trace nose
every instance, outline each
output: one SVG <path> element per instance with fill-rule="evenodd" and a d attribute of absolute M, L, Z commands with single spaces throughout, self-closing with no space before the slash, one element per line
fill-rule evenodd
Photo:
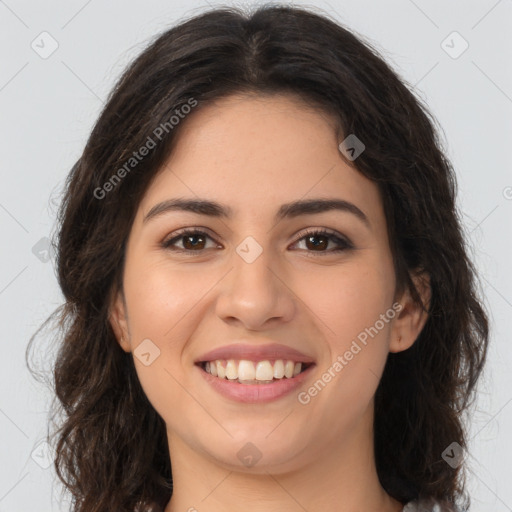
<path fill-rule="evenodd" d="M 247 330 L 257 330 L 269 327 L 273 324 L 288 322 L 293 318 L 296 310 L 297 299 L 292 290 L 290 277 L 281 262 L 277 261 L 270 249 L 264 249 L 257 258 L 252 261 L 235 252 L 233 256 L 233 267 L 224 280 L 217 299 L 216 308 L 217 316 L 226 322 L 233 324 L 239 323 Z"/>

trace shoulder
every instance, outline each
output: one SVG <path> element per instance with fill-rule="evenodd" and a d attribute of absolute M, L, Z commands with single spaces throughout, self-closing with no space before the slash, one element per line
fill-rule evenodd
<path fill-rule="evenodd" d="M 401 512 L 463 512 L 462 510 L 452 503 L 444 501 L 439 501 L 431 498 L 429 499 L 420 499 L 411 501 L 406 504 Z"/>

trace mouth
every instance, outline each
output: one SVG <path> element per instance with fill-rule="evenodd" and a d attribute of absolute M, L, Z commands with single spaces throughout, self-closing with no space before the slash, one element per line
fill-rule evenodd
<path fill-rule="evenodd" d="M 288 359 L 260 360 L 261 361 L 226 359 L 218 359 L 210 361 L 200 361 L 195 364 L 204 372 L 210 376 L 222 381 L 227 381 L 244 385 L 259 385 L 270 384 L 293 379 L 305 372 L 316 363 L 311 362 L 297 361 Z"/>

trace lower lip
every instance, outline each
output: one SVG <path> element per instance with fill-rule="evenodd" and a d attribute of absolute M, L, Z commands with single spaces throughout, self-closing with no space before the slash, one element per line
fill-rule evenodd
<path fill-rule="evenodd" d="M 203 377 L 217 392 L 226 397 L 239 402 L 248 403 L 263 403 L 273 401 L 291 393 L 299 387 L 309 375 L 316 365 L 313 364 L 296 376 L 291 378 L 283 378 L 267 384 L 242 384 L 235 380 L 221 379 L 212 375 L 197 365 L 200 372 Z"/>

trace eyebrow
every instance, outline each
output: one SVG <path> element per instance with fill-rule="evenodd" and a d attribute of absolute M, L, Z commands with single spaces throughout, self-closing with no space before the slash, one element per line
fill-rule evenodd
<path fill-rule="evenodd" d="M 281 205 L 275 216 L 275 220 L 278 221 L 288 218 L 294 218 L 302 215 L 317 214 L 333 210 L 341 211 L 353 214 L 370 229 L 370 223 L 365 213 L 354 204 L 345 200 L 336 198 L 317 198 L 319 199 L 299 200 Z M 231 208 L 216 202 L 204 199 L 196 199 L 174 198 L 159 203 L 152 207 L 143 219 L 143 223 L 171 211 L 185 211 L 217 218 L 231 219 L 233 216 L 233 212 Z"/>

